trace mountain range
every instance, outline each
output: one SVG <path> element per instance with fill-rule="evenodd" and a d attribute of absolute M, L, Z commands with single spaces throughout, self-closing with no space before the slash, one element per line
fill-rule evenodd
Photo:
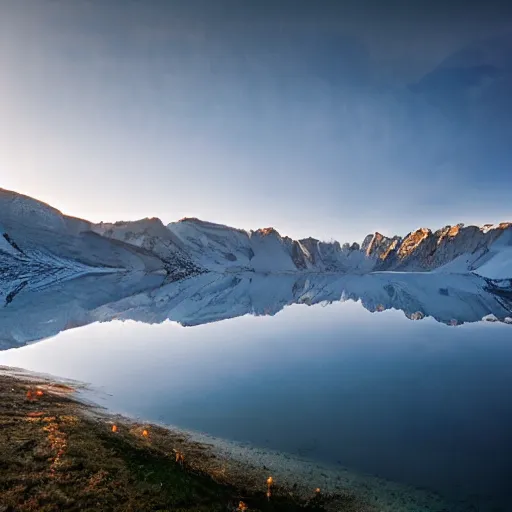
<path fill-rule="evenodd" d="M 313 304 L 351 299 L 360 301 L 372 313 L 392 308 L 402 310 L 408 318 L 419 319 L 430 316 L 441 322 L 452 325 L 477 321 L 484 317 L 512 323 L 512 223 L 480 226 L 447 226 L 436 231 L 420 228 L 403 237 L 371 233 L 360 243 L 323 242 L 313 238 L 294 240 L 270 228 L 247 231 L 191 218 L 165 225 L 157 218 L 148 218 L 133 222 L 93 223 L 68 216 L 42 202 L 17 193 L 0 189 L 0 298 L 4 306 L 0 311 L 0 348 L 8 348 L 53 335 L 63 330 L 97 321 L 130 319 L 151 323 L 171 320 L 190 326 L 248 314 L 273 315 L 289 304 Z"/>
<path fill-rule="evenodd" d="M 459 225 L 446 227 L 433 231 L 423 227 L 406 235 L 389 237 L 379 233 L 370 234 L 360 243 L 323 242 L 312 237 L 294 241 L 271 228 L 246 231 L 189 217 L 165 226 L 158 218 L 148 218 L 133 222 L 94 223 L 68 216 L 42 202 L 17 193 L 0 189 L 0 243 L 1 295 L 8 304 L 21 289 L 43 287 L 49 283 L 92 273 L 138 271 L 163 273 L 171 281 L 207 272 L 238 272 L 247 271 L 267 273 L 300 272 L 326 272 L 360 274 L 378 271 L 466 273 L 471 272 L 490 279 L 512 279 L 512 224 L 508 222 L 480 227 Z"/>

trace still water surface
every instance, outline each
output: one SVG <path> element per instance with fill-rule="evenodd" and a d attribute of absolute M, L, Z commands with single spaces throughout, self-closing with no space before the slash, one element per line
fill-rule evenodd
<path fill-rule="evenodd" d="M 152 325 L 132 321 L 100 323 L 62 332 L 51 339 L 0 353 L 0 363 L 88 382 L 101 391 L 101 403 L 116 411 L 229 439 L 295 454 L 418 487 L 425 487 L 454 498 L 472 496 L 495 503 L 499 510 L 511 510 L 512 442 L 512 326 L 483 322 L 450 327 L 429 318 L 413 322 L 394 309 L 374 315 L 353 301 L 324 306 L 291 305 L 275 316 L 247 316 L 188 328 L 168 321 Z"/>

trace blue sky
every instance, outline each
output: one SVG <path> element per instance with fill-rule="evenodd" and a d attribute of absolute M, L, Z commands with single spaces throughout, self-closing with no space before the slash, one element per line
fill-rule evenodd
<path fill-rule="evenodd" d="M 455 222 L 480 223 L 511 220 L 512 178 L 507 140 L 507 115 L 497 125 L 495 113 L 503 111 L 499 103 L 488 104 L 486 89 L 468 90 L 470 122 L 438 106 L 429 94 L 413 94 L 409 88 L 466 45 L 511 30 L 510 17 L 506 6 L 451 1 L 438 8 L 427 2 L 334 2 L 199 1 L 77 0 L 2 0 L 0 23 L 0 186 L 42 199 L 69 214 L 95 220 L 125 220 L 158 215 L 165 223 L 189 215 L 248 229 L 273 225 L 282 233 L 298 238 L 311 235 L 321 239 L 360 240 L 370 231 L 405 234 L 423 224 L 435 228 Z M 510 98 L 503 81 L 510 69 L 503 59 L 498 63 L 502 103 Z"/>

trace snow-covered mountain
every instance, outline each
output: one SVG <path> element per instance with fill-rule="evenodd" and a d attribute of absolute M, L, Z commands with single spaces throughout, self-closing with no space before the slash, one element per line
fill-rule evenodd
<path fill-rule="evenodd" d="M 478 320 L 490 314 L 503 321 L 511 316 L 512 262 L 512 227 L 510 223 L 480 227 L 449 226 L 434 232 L 422 227 L 404 237 L 387 237 L 379 233 L 367 236 L 361 245 L 324 242 L 311 238 L 296 240 L 281 235 L 273 228 L 248 231 L 189 218 L 164 226 L 159 219 L 97 224 L 67 216 L 44 203 L 13 192 L 0 190 L 0 299 L 4 306 L 0 311 L 0 338 L 4 348 L 49 336 L 67 328 L 115 318 L 159 322 L 169 319 L 185 325 L 196 325 L 247 314 L 274 314 L 287 305 L 298 303 L 311 304 L 349 299 L 358 300 L 372 312 L 390 308 L 401 309 L 411 318 L 433 317 L 445 323 L 459 323 Z"/>
<path fill-rule="evenodd" d="M 360 252 L 358 244 L 341 246 L 338 242 L 324 242 L 311 238 L 296 240 L 281 235 L 273 228 L 265 228 L 252 231 L 246 231 L 193 218 L 187 218 L 168 225 L 168 229 L 178 237 L 188 252 L 200 265 L 211 270 L 228 270 L 232 271 L 249 270 L 259 272 L 289 272 L 302 271 L 325 272 L 366 272 L 372 269 L 373 263 Z"/>
<path fill-rule="evenodd" d="M 503 223 L 498 225 L 486 225 L 482 227 L 471 226 L 465 227 L 461 224 L 454 226 L 447 226 L 434 232 L 427 228 L 422 228 L 410 233 L 402 239 L 398 237 L 388 238 L 378 233 L 374 234 L 365 251 L 367 256 L 375 259 L 374 270 L 417 271 L 434 270 L 441 272 L 452 272 L 457 273 L 474 272 L 493 279 L 508 278 L 512 276 L 512 223 Z M 504 260 L 508 260 L 508 265 L 504 264 Z"/>
<path fill-rule="evenodd" d="M 168 229 L 173 233 L 190 256 L 202 267 L 216 271 L 234 271 L 249 270 L 259 272 L 283 272 L 298 271 L 321 272 L 340 272 L 362 274 L 374 271 L 431 271 L 463 273 L 474 272 L 493 279 L 512 277 L 512 223 L 478 227 L 448 226 L 434 232 L 426 228 L 421 228 L 402 238 L 398 236 L 387 237 L 379 233 L 367 236 L 361 246 L 357 243 L 341 245 L 337 242 L 323 242 L 313 238 L 294 240 L 282 236 L 273 228 L 245 231 L 192 218 L 188 218 L 168 225 Z"/>
<path fill-rule="evenodd" d="M 512 295 L 506 290 L 499 289 L 490 281 L 475 275 L 442 275 L 434 273 L 396 273 L 382 272 L 363 275 L 343 274 L 289 274 L 270 275 L 248 272 L 233 274 L 210 272 L 179 281 L 167 282 L 164 275 L 135 273 L 131 272 L 96 276 L 88 275 L 72 281 L 61 282 L 37 291 L 23 289 L 8 308 L 0 308 L 0 349 L 15 347 L 56 334 L 61 331 L 100 321 L 133 320 L 152 324 L 170 320 L 185 326 L 195 326 L 245 315 L 274 315 L 291 304 L 315 305 L 349 300 L 358 301 L 370 312 L 381 312 L 388 309 L 401 310 L 411 321 L 430 317 L 452 326 L 489 318 L 507 323 L 512 322 Z"/>
<path fill-rule="evenodd" d="M 163 225 L 159 218 L 146 218 L 137 221 L 129 222 L 103 223 L 89 225 L 91 231 L 109 239 L 119 241 L 129 245 L 142 248 L 157 256 L 165 263 L 165 267 L 169 274 L 175 279 L 181 278 L 196 274 L 201 272 L 201 268 L 194 264 L 177 237 Z"/>
<path fill-rule="evenodd" d="M 67 216 L 44 203 L 20 194 L 0 189 L 0 300 L 9 305 L 20 290 L 40 288 L 55 282 L 95 273 L 129 272 L 162 273 L 169 280 L 176 280 L 206 272 L 229 273 L 247 271 L 270 274 L 293 273 L 339 273 L 359 275 L 377 271 L 464 273 L 473 272 L 492 279 L 512 279 L 512 223 L 478 227 L 448 226 L 434 232 L 424 227 L 402 237 L 387 237 L 379 233 L 367 236 L 361 245 L 354 243 L 323 242 L 313 238 L 294 240 L 280 234 L 272 228 L 249 231 L 189 218 L 164 226 L 160 220 L 153 218 L 130 222 L 103 223 L 97 224 Z"/>
<path fill-rule="evenodd" d="M 158 272 L 166 274 L 173 279 L 180 278 L 197 273 L 198 269 L 188 258 L 182 256 L 179 252 L 166 254 L 159 248 L 166 243 L 164 235 L 172 236 L 162 224 L 162 231 L 155 247 L 149 247 L 138 239 L 127 242 L 116 236 L 101 236 L 101 228 L 87 221 L 70 217 L 44 203 L 20 194 L 0 189 L 0 299 L 7 304 L 11 302 L 18 292 L 24 288 L 40 288 L 56 281 L 75 278 L 84 274 L 127 271 Z M 143 229 L 137 225 L 138 232 L 143 234 Z"/>

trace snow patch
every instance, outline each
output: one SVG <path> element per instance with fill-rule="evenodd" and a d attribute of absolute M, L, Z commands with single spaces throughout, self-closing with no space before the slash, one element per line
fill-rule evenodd
<path fill-rule="evenodd" d="M 491 259 L 475 270 L 478 275 L 491 279 L 507 279 L 512 278 L 512 247 L 508 247 L 503 249 L 495 254 Z"/>

